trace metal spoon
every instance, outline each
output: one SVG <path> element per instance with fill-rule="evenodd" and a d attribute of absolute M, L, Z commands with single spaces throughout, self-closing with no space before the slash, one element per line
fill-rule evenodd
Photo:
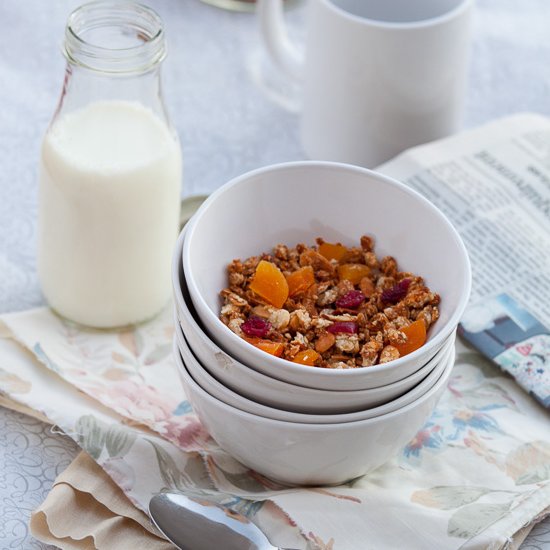
<path fill-rule="evenodd" d="M 279 550 L 270 543 L 265 535 L 247 518 L 222 506 L 202 504 L 181 494 L 175 493 L 160 493 L 151 498 L 149 505 L 149 513 L 154 523 L 163 534 L 175 545 L 181 550 L 210 550 L 221 547 L 225 550 Z"/>

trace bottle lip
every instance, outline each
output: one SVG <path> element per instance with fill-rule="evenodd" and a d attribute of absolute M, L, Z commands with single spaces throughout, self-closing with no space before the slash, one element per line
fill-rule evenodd
<path fill-rule="evenodd" d="M 96 71 L 124 75 L 147 72 L 159 64 L 166 56 L 163 22 L 157 12 L 147 6 L 131 1 L 107 1 L 99 0 L 82 5 L 70 14 L 66 26 L 63 53 L 70 63 Z M 126 44 L 114 44 L 116 30 Z"/>

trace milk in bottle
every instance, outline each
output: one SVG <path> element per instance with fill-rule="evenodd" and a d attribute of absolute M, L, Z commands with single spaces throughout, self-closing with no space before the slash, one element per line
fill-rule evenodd
<path fill-rule="evenodd" d="M 44 295 L 52 307 L 62 315 L 83 324 L 98 327 L 113 327 L 142 321 L 157 313 L 167 301 L 171 292 L 169 265 L 178 226 L 178 210 L 180 191 L 181 163 L 179 147 L 169 130 L 152 112 L 140 104 L 123 101 L 98 101 L 60 117 L 54 124 L 43 141 L 40 180 L 40 221 L 39 274 Z"/>
<path fill-rule="evenodd" d="M 45 298 L 54 310 L 63 317 L 91 327 L 108 328 L 131 325 L 151 318 L 165 306 L 171 293 L 170 276 L 171 254 L 178 230 L 181 172 L 181 155 L 178 139 L 168 120 L 160 91 L 160 63 L 166 55 L 162 24 L 156 12 L 136 3 L 93 2 L 77 9 L 69 18 L 64 46 L 67 68 L 60 103 L 43 141 L 40 160 L 38 273 Z"/>

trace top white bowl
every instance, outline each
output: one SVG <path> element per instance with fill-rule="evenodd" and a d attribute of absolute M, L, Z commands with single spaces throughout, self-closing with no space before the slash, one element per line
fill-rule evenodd
<path fill-rule="evenodd" d="M 285 381 L 309 387 L 337 390 L 349 390 L 391 383 L 415 372 L 433 356 L 456 327 L 468 301 L 471 284 L 470 264 L 464 244 L 455 229 L 439 210 L 415 191 L 392 179 L 363 168 L 331 162 L 304 161 L 271 166 L 250 172 L 232 180 L 209 197 L 190 221 L 184 243 L 182 260 L 191 298 L 201 320 L 212 339 L 231 355 L 256 370 Z M 377 256 L 391 255 L 396 258 L 401 269 L 422 275 L 431 289 L 441 295 L 440 318 L 430 331 L 427 343 L 411 354 L 389 363 L 372 367 L 340 370 L 322 369 L 296 364 L 263 352 L 237 336 L 219 320 L 220 302 L 219 292 L 227 286 L 227 265 L 235 258 L 244 258 L 271 250 L 278 242 L 293 246 L 300 241 L 311 245 L 319 235 L 328 241 L 358 246 L 360 235 L 374 235 Z"/>

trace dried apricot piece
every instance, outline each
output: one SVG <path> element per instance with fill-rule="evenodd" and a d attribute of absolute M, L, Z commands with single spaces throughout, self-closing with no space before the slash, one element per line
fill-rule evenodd
<path fill-rule="evenodd" d="M 273 263 L 265 260 L 261 260 L 257 267 L 254 275 L 250 284 L 250 289 L 274 307 L 281 308 L 287 300 L 289 293 L 289 289 L 287 281 L 280 269 Z"/>
<path fill-rule="evenodd" d="M 263 351 L 272 355 L 279 357 L 281 356 L 284 350 L 284 343 L 278 342 L 273 342 L 269 340 L 265 340 L 256 338 L 246 338 L 246 341 Z"/>
<path fill-rule="evenodd" d="M 293 296 L 308 289 L 311 285 L 315 283 L 315 278 L 313 268 L 310 266 L 305 266 L 293 272 L 286 276 L 289 292 L 289 296 Z"/>
<path fill-rule="evenodd" d="M 333 260 L 340 261 L 344 257 L 348 250 L 346 247 L 339 243 L 333 244 L 324 242 L 320 244 L 318 249 L 319 253 L 327 259 L 330 260 L 335 259 Z"/>
<path fill-rule="evenodd" d="M 293 362 L 309 366 L 314 366 L 316 361 L 321 357 L 315 350 L 310 349 L 306 349 L 297 353 L 293 360 Z"/>
<path fill-rule="evenodd" d="M 426 342 L 426 327 L 424 322 L 422 319 L 418 319 L 409 325 L 400 329 L 407 337 L 407 341 L 402 344 L 397 344 L 393 346 L 398 350 L 401 357 L 410 353 L 421 347 Z"/>
<path fill-rule="evenodd" d="M 279 357 L 281 356 L 284 350 L 284 343 L 277 342 L 273 342 L 266 340 L 262 340 L 254 345 L 263 351 L 272 355 Z"/>
<path fill-rule="evenodd" d="M 361 280 L 365 277 L 370 277 L 371 271 L 369 267 L 363 264 L 349 263 L 338 266 L 338 273 L 340 280 L 348 280 L 355 285 L 359 284 Z"/>

